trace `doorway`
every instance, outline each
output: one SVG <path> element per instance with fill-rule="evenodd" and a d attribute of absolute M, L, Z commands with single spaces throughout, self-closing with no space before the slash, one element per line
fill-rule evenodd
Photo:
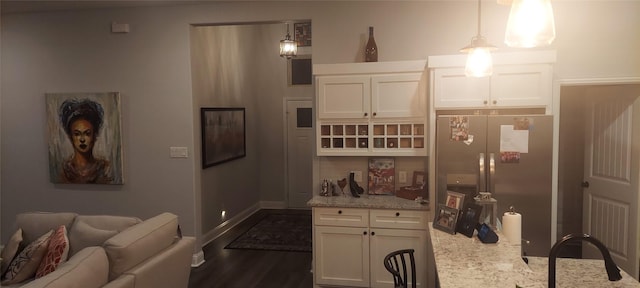
<path fill-rule="evenodd" d="M 287 124 L 286 142 L 287 188 L 288 208 L 307 208 L 306 202 L 312 198 L 312 159 L 313 153 L 312 149 L 313 145 L 313 117 L 312 104 L 310 99 L 298 100 L 290 100 L 286 100 L 286 120 Z"/>
<path fill-rule="evenodd" d="M 637 155 L 640 144 L 640 120 L 640 84 L 625 84 L 611 85 L 593 85 L 561 86 L 560 109 L 558 174 L 558 239 L 570 233 L 583 233 L 590 234 L 600 240 L 608 247 L 618 266 L 637 279 L 638 275 L 637 246 L 639 240 L 637 228 L 638 210 L 638 179 L 640 175 Z M 599 252 L 595 253 L 590 245 L 582 245 L 578 242 L 573 242 L 571 246 L 565 247 L 562 256 L 578 258 L 601 258 Z"/>

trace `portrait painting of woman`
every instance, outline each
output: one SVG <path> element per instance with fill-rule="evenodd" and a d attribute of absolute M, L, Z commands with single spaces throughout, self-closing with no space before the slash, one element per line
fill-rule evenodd
<path fill-rule="evenodd" d="M 49 156 L 50 178 L 52 183 L 99 184 L 123 184 L 122 167 L 122 154 L 119 93 L 82 93 L 46 94 L 46 98 L 49 132 Z"/>

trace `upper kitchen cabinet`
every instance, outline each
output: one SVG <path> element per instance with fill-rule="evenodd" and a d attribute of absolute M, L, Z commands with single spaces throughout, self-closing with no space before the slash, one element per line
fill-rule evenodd
<path fill-rule="evenodd" d="M 464 73 L 464 67 L 466 59 L 465 54 L 428 57 L 431 79 L 431 93 L 433 97 L 433 105 L 435 109 L 454 109 L 513 108 L 543 108 L 551 112 L 552 96 L 552 65 L 555 61 L 556 55 L 555 51 L 537 51 L 531 52 L 493 53 L 493 76 L 480 78 L 466 77 Z"/>
<path fill-rule="evenodd" d="M 426 77 L 424 72 L 426 68 L 426 61 L 401 61 L 396 62 L 345 63 L 341 64 L 317 64 L 313 66 L 316 85 L 317 152 L 319 156 L 373 156 L 377 155 L 410 156 L 426 156 L 426 118 L 427 108 Z"/>
<path fill-rule="evenodd" d="M 407 61 L 403 62 L 384 62 L 341 64 L 316 64 L 313 68 L 316 79 L 318 119 L 352 119 L 401 118 L 422 117 L 426 116 L 426 92 L 424 87 L 423 74 L 425 67 L 425 61 Z"/>

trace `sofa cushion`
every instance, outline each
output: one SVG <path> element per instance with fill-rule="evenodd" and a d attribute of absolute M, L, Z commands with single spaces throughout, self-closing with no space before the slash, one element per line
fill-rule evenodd
<path fill-rule="evenodd" d="M 46 252 L 50 237 L 54 230 L 50 230 L 50 231 L 42 235 L 22 250 L 13 260 L 9 266 L 4 276 L 4 279 L 1 284 L 4 285 L 19 283 L 34 276 L 39 265 Z"/>
<path fill-rule="evenodd" d="M 0 269 L 0 275 L 4 275 L 11 262 L 19 251 L 20 245 L 23 241 L 22 233 L 22 229 L 18 228 L 14 234 L 11 237 L 2 251 L 0 258 L 2 258 Z"/>
<path fill-rule="evenodd" d="M 59 265 L 67 260 L 69 249 L 69 240 L 67 236 L 67 231 L 65 225 L 60 225 L 53 233 L 50 238 L 49 244 L 47 248 L 47 252 L 41 262 L 36 272 L 36 278 L 42 277 L 56 270 Z"/>
<path fill-rule="evenodd" d="M 125 229 L 141 222 L 140 218 L 122 216 L 100 215 L 78 215 L 75 219 L 69 233 L 70 243 L 70 255 L 72 255 L 86 247 L 93 246 L 100 246 L 109 238 L 121 231 L 125 230 Z"/>
<path fill-rule="evenodd" d="M 108 281 L 108 270 L 109 266 L 107 257 L 102 247 L 89 247 L 80 251 L 63 263 L 59 265 L 55 271 L 28 283 L 20 288 L 94 288 L 103 287 Z"/>
<path fill-rule="evenodd" d="M 169 246 L 176 241 L 176 233 L 178 225 L 178 220 L 176 215 L 169 213 L 164 213 L 155 216 L 125 230 L 106 241 L 103 246 L 109 259 L 109 279 L 112 280 L 116 278 L 126 271 Z"/>
<path fill-rule="evenodd" d="M 64 224 L 68 230 L 77 214 L 74 213 L 35 212 L 27 212 L 16 215 L 16 227 L 23 230 L 24 243 L 30 243 L 36 240 L 41 235 Z"/>
<path fill-rule="evenodd" d="M 69 255 L 73 256 L 79 251 L 87 247 L 94 246 L 101 246 L 108 239 L 112 237 L 119 232 L 116 230 L 104 230 L 95 228 L 84 222 L 80 221 L 73 224 L 73 225 L 69 234 L 70 246 L 70 250 Z"/>

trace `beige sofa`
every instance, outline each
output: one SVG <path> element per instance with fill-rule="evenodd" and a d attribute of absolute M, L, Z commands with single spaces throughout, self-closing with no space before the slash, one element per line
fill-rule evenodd
<path fill-rule="evenodd" d="M 22 228 L 23 243 L 30 243 L 46 232 L 62 225 L 66 226 L 69 243 L 68 260 L 60 264 L 54 271 L 39 278 L 27 280 L 18 284 L 5 285 L 1 287 L 11 287 L 34 288 L 38 287 L 57 288 L 88 288 L 99 287 L 114 288 L 118 287 L 137 288 L 174 288 L 187 287 L 190 271 L 190 264 L 195 242 L 193 237 L 184 237 L 180 235 L 177 216 L 170 213 L 164 213 L 143 221 L 137 218 L 131 217 L 100 215 L 79 215 L 75 213 L 62 213 L 30 212 L 16 215 L 16 228 Z"/>

